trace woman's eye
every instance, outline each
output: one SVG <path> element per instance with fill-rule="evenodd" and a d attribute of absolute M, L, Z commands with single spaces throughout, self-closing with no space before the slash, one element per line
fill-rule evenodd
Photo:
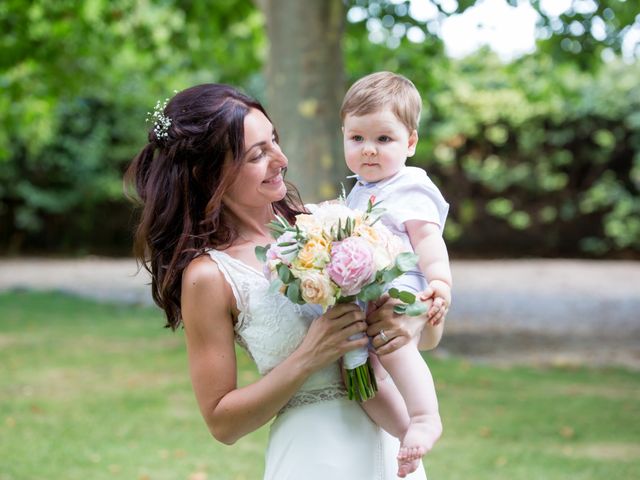
<path fill-rule="evenodd" d="M 250 160 L 253 162 L 255 162 L 261 160 L 266 154 L 265 150 L 262 150 L 262 149 Z"/>
<path fill-rule="evenodd" d="M 389 136 L 383 135 L 384 136 L 380 136 L 378 140 L 383 143 L 386 143 L 391 141 L 391 138 Z"/>

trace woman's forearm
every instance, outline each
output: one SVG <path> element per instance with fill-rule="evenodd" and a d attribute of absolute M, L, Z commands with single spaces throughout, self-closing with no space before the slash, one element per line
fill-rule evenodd
<path fill-rule="evenodd" d="M 207 423 L 211 432 L 216 439 L 228 445 L 235 443 L 238 439 L 256 430 L 270 421 L 300 388 L 312 371 L 295 351 L 293 354 L 256 382 L 244 387 L 233 390 L 226 394 L 218 403 L 207 419 Z"/>

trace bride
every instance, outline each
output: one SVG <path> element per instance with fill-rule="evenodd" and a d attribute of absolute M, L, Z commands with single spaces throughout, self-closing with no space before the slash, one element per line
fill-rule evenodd
<path fill-rule="evenodd" d="M 134 159 L 125 177 L 134 186 L 143 207 L 134 245 L 135 255 L 152 273 L 152 291 L 155 302 L 164 310 L 169 328 L 184 326 L 192 384 L 202 415 L 215 439 L 229 445 L 273 419 L 266 455 L 265 479 L 370 480 L 395 478 L 398 440 L 370 420 L 358 404 L 346 398 L 338 361 L 345 352 L 366 345 L 369 339 L 347 340 L 354 333 L 366 331 L 372 336 L 384 329 L 396 348 L 422 329 L 425 321 L 394 317 L 390 300 L 376 311 L 374 324 L 368 325 L 363 312 L 353 304 L 339 304 L 322 315 L 312 306 L 291 304 L 283 295 L 268 292 L 269 285 L 254 254 L 255 247 L 272 241 L 266 225 L 277 213 L 291 220 L 305 209 L 294 189 L 282 179 L 288 160 L 279 147 L 277 133 L 261 105 L 230 86 L 209 83 L 184 90 L 154 111 L 155 126 L 149 133 L 149 142 Z M 234 342 L 245 348 L 256 364 L 262 377 L 253 384 L 238 388 Z M 422 467 L 408 478 L 426 478 Z M 381 379 L 380 391 L 393 387 Z M 390 423 L 397 423 L 390 411 Z"/>

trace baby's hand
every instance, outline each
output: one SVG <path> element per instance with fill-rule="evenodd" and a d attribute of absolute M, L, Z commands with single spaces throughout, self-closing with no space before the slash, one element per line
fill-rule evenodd
<path fill-rule="evenodd" d="M 429 289 L 422 294 L 427 294 L 429 290 L 433 292 L 431 296 L 434 300 L 432 305 L 428 312 L 427 319 L 428 324 L 435 326 L 441 323 L 444 319 L 447 313 L 451 303 L 451 289 L 448 284 L 440 280 L 435 280 L 429 283 Z M 420 299 L 424 301 L 425 299 L 421 294 Z"/>

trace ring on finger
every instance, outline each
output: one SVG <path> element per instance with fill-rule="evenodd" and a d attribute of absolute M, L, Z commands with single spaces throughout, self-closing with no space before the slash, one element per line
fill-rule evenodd
<path fill-rule="evenodd" d="M 386 335 L 383 329 L 381 329 L 379 333 L 380 337 L 385 344 L 390 340 Z"/>

